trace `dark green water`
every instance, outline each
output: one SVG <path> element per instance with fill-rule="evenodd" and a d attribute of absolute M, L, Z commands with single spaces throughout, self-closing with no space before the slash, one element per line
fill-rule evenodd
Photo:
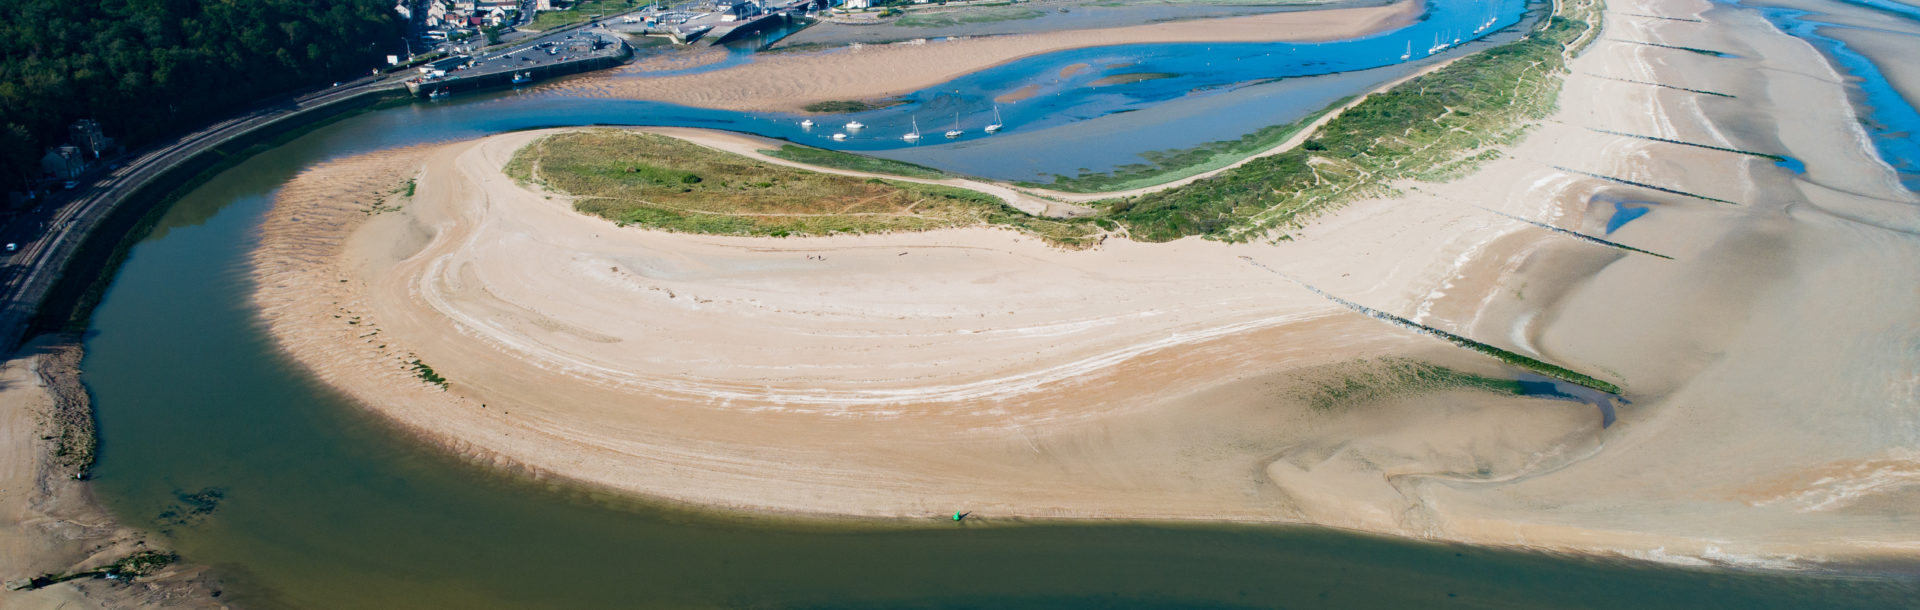
<path fill-rule="evenodd" d="M 156 529 L 189 560 L 216 566 L 228 599 L 250 606 L 324 608 L 411 607 L 1394 607 L 1898 607 L 1920 594 L 1910 577 L 1816 577 L 1689 569 L 1396 541 L 1312 528 L 979 522 L 961 526 L 948 522 L 860 525 L 751 521 L 650 505 L 513 479 L 415 447 L 279 358 L 248 310 L 244 257 L 274 189 L 302 166 L 363 147 L 468 134 L 485 127 L 411 120 L 417 109 L 402 108 L 351 118 L 248 161 L 188 195 L 134 251 L 94 318 L 84 375 L 98 406 L 102 443 L 96 490 L 126 523 Z M 555 125 L 580 119 L 558 115 L 543 119 Z"/>

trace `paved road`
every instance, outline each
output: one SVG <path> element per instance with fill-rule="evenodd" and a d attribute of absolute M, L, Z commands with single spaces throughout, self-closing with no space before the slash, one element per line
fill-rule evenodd
<path fill-rule="evenodd" d="M 73 190 L 58 194 L 0 230 L 0 240 L 18 244 L 18 251 L 7 255 L 0 273 L 0 341 L 9 352 L 20 344 L 36 310 L 88 234 L 132 193 L 169 169 L 196 154 L 277 121 L 373 91 L 403 88 L 398 79 L 366 77 L 337 86 L 273 103 L 122 160 L 121 167 Z"/>

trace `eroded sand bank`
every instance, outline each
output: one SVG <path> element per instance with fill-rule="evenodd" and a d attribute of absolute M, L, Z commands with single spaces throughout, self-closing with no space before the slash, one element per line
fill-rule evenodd
<path fill-rule="evenodd" d="M 1151 245 L 1116 239 L 1085 253 L 1058 250 L 1012 232 L 984 229 L 817 239 L 719 238 L 624 229 L 572 212 L 568 201 L 512 184 L 498 169 L 534 132 L 349 159 L 310 170 L 283 190 L 256 257 L 263 319 L 295 360 L 423 437 L 503 466 L 682 501 L 774 511 L 919 518 L 967 509 L 981 516 L 1208 519 L 1307 522 L 1413 536 L 1632 555 L 1669 561 L 1790 562 L 1920 551 L 1912 507 L 1920 492 L 1920 298 L 1920 214 L 1862 138 L 1837 76 L 1808 45 L 1772 30 L 1754 14 L 1691 0 L 1628 0 L 1613 9 L 1703 19 L 1618 21 L 1572 68 L 1557 116 L 1475 175 L 1447 184 L 1402 184 L 1402 196 L 1350 205 L 1282 243 L 1232 246 L 1196 240 Z M 1618 381 L 1632 402 L 1609 429 L 1589 405 L 1457 391 L 1395 397 L 1334 411 L 1310 409 L 1300 392 L 1332 365 L 1393 355 L 1497 374 L 1490 360 L 1344 310 L 1240 259 L 1246 257 L 1351 300 Z M 1607 238 L 1674 257 L 1672 261 L 1580 241 L 1511 219 L 1516 216 L 1602 236 L 1619 197 L 1653 210 Z M 1800 177 L 1759 157 L 1603 134 L 1593 128 L 1795 156 L 1808 162 Z M 1733 202 L 1720 203 L 1626 186 L 1579 172 L 1643 182 Z M 1723 49 L 1739 57 L 1718 58 L 1620 40 Z M 1713 97 L 1614 80 L 1674 83 L 1738 96 Z M 421 380 L 416 359 L 451 381 L 445 390 Z M 390 194 L 408 176 L 419 182 L 410 202 Z"/>
<path fill-rule="evenodd" d="M 980 70 L 1025 57 L 1069 49 L 1124 44 L 1190 42 L 1322 41 L 1350 38 L 1405 25 L 1421 16 L 1423 4 L 1415 0 L 1404 0 L 1388 6 L 1305 11 L 1112 28 L 960 39 L 921 44 L 870 45 L 855 49 L 760 55 L 746 65 L 708 72 L 660 77 L 651 76 L 571 79 L 551 86 L 571 94 L 654 100 L 692 106 L 753 111 L 795 111 L 813 102 L 882 98 L 923 89 Z"/>

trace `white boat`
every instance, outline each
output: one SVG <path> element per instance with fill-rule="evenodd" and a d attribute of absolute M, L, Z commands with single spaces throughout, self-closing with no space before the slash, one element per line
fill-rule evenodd
<path fill-rule="evenodd" d="M 519 73 L 515 73 L 512 79 L 512 83 L 517 85 L 527 83 L 533 80 L 529 72 L 521 72 Z"/>
<path fill-rule="evenodd" d="M 835 133 L 832 137 L 833 140 L 838 141 L 843 141 L 848 138 L 847 134 L 843 133 Z"/>
<path fill-rule="evenodd" d="M 917 117 L 913 121 L 913 127 L 912 131 L 902 136 L 903 141 L 914 142 L 922 138 L 917 126 Z"/>
<path fill-rule="evenodd" d="M 442 88 L 430 92 L 429 97 L 431 99 L 439 99 L 447 97 L 449 93 L 446 89 Z"/>
<path fill-rule="evenodd" d="M 800 122 L 800 126 L 805 129 L 809 129 L 814 126 L 814 122 L 810 119 L 806 119 Z"/>
<path fill-rule="evenodd" d="M 994 123 L 987 125 L 984 129 L 985 132 L 990 134 L 999 131 L 1003 126 L 1003 124 L 996 104 L 994 107 Z"/>
<path fill-rule="evenodd" d="M 849 130 L 857 130 L 865 127 L 864 124 L 857 121 L 851 121 L 846 123 L 844 127 Z"/>
<path fill-rule="evenodd" d="M 960 120 L 959 113 L 956 113 L 955 126 L 953 130 L 950 130 L 945 133 L 945 137 L 950 139 L 960 137 L 964 132 L 959 128 Z"/>
<path fill-rule="evenodd" d="M 1402 56 L 1400 56 L 1400 60 L 1406 60 L 1410 58 L 1411 54 L 1411 42 L 1407 41 L 1406 49 Z"/>

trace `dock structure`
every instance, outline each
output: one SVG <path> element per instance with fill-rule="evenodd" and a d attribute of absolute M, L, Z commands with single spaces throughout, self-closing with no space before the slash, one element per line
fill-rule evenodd
<path fill-rule="evenodd" d="M 407 90 L 416 97 L 426 97 L 528 83 L 555 77 L 613 67 L 624 63 L 634 55 L 631 46 L 618 37 L 582 32 L 576 32 L 580 39 L 545 40 L 481 57 L 466 57 L 452 70 L 441 69 L 406 82 Z"/>
<path fill-rule="evenodd" d="M 763 3 L 765 7 L 752 14 L 738 17 L 733 21 L 725 21 L 723 16 L 710 16 L 698 20 L 701 24 L 711 27 L 696 38 L 710 45 L 720 45 L 777 26 L 784 25 L 801 13 L 827 8 L 828 4 L 825 0 L 776 0 Z M 762 3 L 755 3 L 750 6 L 760 7 Z"/>

